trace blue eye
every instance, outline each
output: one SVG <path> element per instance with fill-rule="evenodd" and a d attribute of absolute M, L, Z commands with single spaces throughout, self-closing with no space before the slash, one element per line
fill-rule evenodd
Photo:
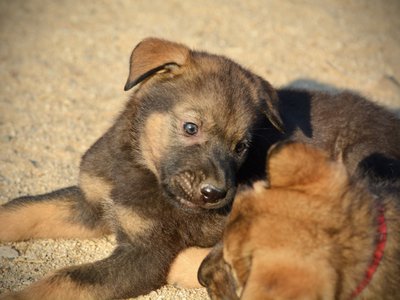
<path fill-rule="evenodd" d="M 191 122 L 185 122 L 183 126 L 183 128 L 186 134 L 193 136 L 193 135 L 197 134 L 198 130 L 198 126 L 195 124 Z"/>

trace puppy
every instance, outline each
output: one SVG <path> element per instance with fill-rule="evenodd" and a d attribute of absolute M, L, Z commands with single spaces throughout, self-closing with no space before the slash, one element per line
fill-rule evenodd
<path fill-rule="evenodd" d="M 237 194 L 235 201 L 224 232 L 223 243 L 216 247 L 203 262 L 199 272 L 199 281 L 206 286 L 212 299 L 352 299 L 358 297 L 362 299 L 400 299 L 400 185 L 386 185 L 371 191 L 369 183 L 364 180 L 349 177 L 348 171 L 342 162 L 334 162 L 325 151 L 300 143 L 282 143 L 270 151 L 267 166 L 269 177 L 268 185 L 265 181 L 256 182 L 253 187 Z"/>
<path fill-rule="evenodd" d="M 396 116 L 385 109 L 352 92 L 347 91 L 325 92 L 291 89 L 279 89 L 278 94 L 278 110 L 284 130 L 280 132 L 274 128 L 266 121 L 263 127 L 256 131 L 250 148 L 248 157 L 238 176 L 244 179 L 239 181 L 248 183 L 261 178 L 265 179 L 268 175 L 264 167 L 268 151 L 273 144 L 280 141 L 291 141 L 309 144 L 326 152 L 330 157 L 341 161 L 351 177 L 356 175 L 361 179 L 368 180 L 370 188 L 380 190 L 383 184 L 395 182 L 400 182 L 400 121 Z M 173 269 L 180 270 L 185 266 L 198 265 L 199 257 L 198 249 L 185 249 L 185 258 L 183 262 L 179 255 L 175 263 L 182 266 Z M 193 258 L 192 263 L 188 257 L 191 253 Z M 177 280 L 181 277 L 177 276 Z M 218 293 L 222 291 L 214 291 Z"/>
<path fill-rule="evenodd" d="M 126 106 L 113 125 L 82 157 L 78 185 L 41 195 L 18 198 L 0 207 L 0 241 L 15 241 L 33 238 L 81 238 L 96 237 L 111 233 L 117 234 L 118 246 L 110 257 L 96 263 L 63 269 L 15 295 L 34 298 L 93 299 L 131 297 L 147 293 L 168 282 L 175 283 L 185 277 L 180 272 L 188 264 L 194 267 L 191 278 L 195 278 L 200 259 L 198 250 L 215 245 L 220 239 L 237 185 L 248 183 L 266 176 L 264 169 L 266 153 L 271 145 L 284 139 L 293 139 L 310 143 L 342 158 L 350 174 L 359 169 L 378 182 L 400 176 L 400 149 L 400 122 L 389 113 L 359 96 L 347 92 L 334 95 L 304 91 L 284 90 L 275 91 L 268 82 L 225 57 L 192 50 L 181 44 L 150 37 L 138 44 L 133 51 L 130 60 L 130 72 L 124 90 L 135 88 Z M 187 256 L 191 248 L 195 247 L 196 264 L 180 259 L 179 252 Z"/>
<path fill-rule="evenodd" d="M 224 57 L 191 50 L 184 45 L 151 37 L 138 44 L 133 51 L 130 60 L 130 71 L 125 90 L 136 87 L 124 110 L 117 118 L 114 124 L 82 157 L 78 185 L 38 196 L 27 196 L 10 201 L 0 208 L 0 241 L 15 241 L 33 238 L 88 238 L 113 233 L 117 236 L 118 246 L 110 257 L 94 263 L 62 269 L 29 287 L 5 298 L 44 299 L 103 299 L 133 297 L 150 292 L 167 283 L 167 277 L 172 262 L 178 253 L 191 246 L 211 247 L 220 240 L 226 216 L 229 210 L 238 182 L 249 179 L 249 173 L 238 176 L 239 169 L 243 166 L 256 130 L 268 123 L 282 131 L 277 105 L 277 95 L 269 83 Z"/>

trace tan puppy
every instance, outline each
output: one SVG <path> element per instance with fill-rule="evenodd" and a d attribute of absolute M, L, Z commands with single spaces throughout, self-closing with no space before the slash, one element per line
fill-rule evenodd
<path fill-rule="evenodd" d="M 203 263 L 199 271 L 199 281 L 206 286 L 212 299 L 353 299 L 400 299 L 400 219 L 399 215 L 400 197 L 398 186 L 382 186 L 370 192 L 366 182 L 350 178 L 342 162 L 333 162 L 323 151 L 298 143 L 287 143 L 279 145 L 271 150 L 267 164 L 270 186 L 267 187 L 265 182 L 258 182 L 250 189 L 238 193 L 223 237 L 223 246 L 216 247 Z"/>

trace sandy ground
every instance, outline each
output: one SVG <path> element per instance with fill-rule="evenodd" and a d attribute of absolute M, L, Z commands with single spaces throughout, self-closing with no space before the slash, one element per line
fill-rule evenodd
<path fill-rule="evenodd" d="M 369 0 L 350 1 L 346 0 L 322 1 L 318 0 L 290 1 L 271 0 L 267 1 L 248 0 L 164 1 L 130 1 L 126 0 L 100 1 L 81 0 L 77 1 L 22 1 L 0 0 L 0 204 L 20 195 L 42 193 L 76 183 L 80 156 L 110 125 L 128 96 L 123 90 L 128 70 L 128 59 L 133 46 L 144 37 L 156 36 L 183 42 L 193 47 L 229 56 L 268 79 L 275 86 L 290 85 L 353 89 L 400 113 L 400 2 L 396 0 L 377 1 Z M 112 237 L 98 240 L 47 240 L 16 243 L 4 243 L 0 245 L 0 293 L 13 289 L 19 289 L 58 267 L 95 260 L 107 256 L 115 245 Z M 207 299 L 205 289 L 189 290 L 165 287 L 139 299 Z"/>

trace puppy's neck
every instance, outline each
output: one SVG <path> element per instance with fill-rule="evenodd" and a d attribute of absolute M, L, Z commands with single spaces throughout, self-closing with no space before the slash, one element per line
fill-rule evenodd
<path fill-rule="evenodd" d="M 355 298 L 362 293 L 364 289 L 368 286 L 376 272 L 381 262 L 384 255 L 386 245 L 387 237 L 387 227 L 385 215 L 385 210 L 382 204 L 378 204 L 378 210 L 379 214 L 377 216 L 377 220 L 376 220 L 378 227 L 377 238 L 375 250 L 372 256 L 370 265 L 369 266 L 365 273 L 364 279 L 360 282 L 355 290 L 351 293 L 350 300 Z"/>

